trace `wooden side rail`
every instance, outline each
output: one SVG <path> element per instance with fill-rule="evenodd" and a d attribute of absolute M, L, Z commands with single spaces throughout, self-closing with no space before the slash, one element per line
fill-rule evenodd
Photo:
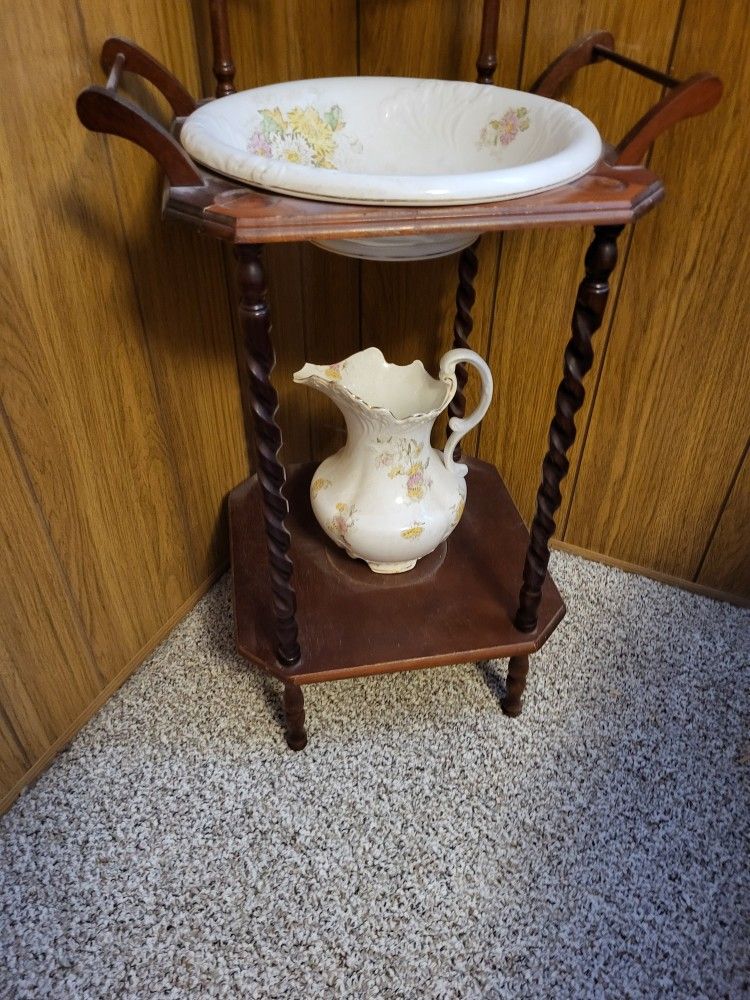
<path fill-rule="evenodd" d="M 685 119 L 711 110 L 720 100 L 723 87 L 719 78 L 709 73 L 698 73 L 683 82 L 615 51 L 614 37 L 607 31 L 594 31 L 577 40 L 546 68 L 530 88 L 530 92 L 554 99 L 564 83 L 573 77 L 576 72 L 585 66 L 604 61 L 609 61 L 667 88 L 667 93 L 636 123 L 615 148 L 612 160 L 619 165 L 635 165 L 641 162 L 655 139 L 673 125 Z"/>
<path fill-rule="evenodd" d="M 185 150 L 163 126 L 134 103 L 117 93 L 123 71 L 133 72 L 152 83 L 166 99 L 178 117 L 191 113 L 196 108 L 196 102 L 186 89 L 169 70 L 133 42 L 113 36 L 104 43 L 101 56 L 102 68 L 109 74 L 106 86 L 91 85 L 79 94 L 76 104 L 78 118 L 88 130 L 120 136 L 133 142 L 151 154 L 163 170 L 173 187 L 189 187 L 204 186 L 205 179 Z"/>

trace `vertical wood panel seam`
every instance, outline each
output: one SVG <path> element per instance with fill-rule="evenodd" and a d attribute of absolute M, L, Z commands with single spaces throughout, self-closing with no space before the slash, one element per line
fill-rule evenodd
<path fill-rule="evenodd" d="M 601 383 L 603 373 L 605 369 L 610 342 L 624 281 L 634 235 L 634 224 L 628 229 L 620 267 L 619 281 L 608 314 L 608 318 L 601 336 L 602 344 L 599 363 L 591 387 L 586 395 L 590 395 L 590 400 L 582 426 L 576 436 L 580 438 L 579 451 L 576 463 L 569 480 L 569 497 L 558 536 L 565 541 L 571 513 L 573 509 L 580 471 L 583 465 L 587 442 Z"/>
<path fill-rule="evenodd" d="M 310 357 L 309 328 L 307 313 L 308 306 L 307 271 L 305 264 L 305 245 L 311 248 L 311 244 L 298 244 L 296 246 L 299 259 L 298 264 L 298 271 L 300 278 L 300 293 L 301 313 L 300 318 L 302 329 L 302 341 L 304 354 L 303 363 Z M 312 459 L 315 454 L 314 423 L 308 406 L 307 430 L 308 452 L 308 459 Z"/>
<path fill-rule="evenodd" d="M 141 339 L 155 405 L 155 412 L 163 438 L 165 456 L 169 464 L 170 474 L 179 502 L 179 513 L 188 565 L 191 572 L 191 586 L 198 577 L 198 572 L 193 547 L 190 543 L 191 534 L 187 510 L 187 502 L 183 482 L 178 470 L 175 454 L 175 447 L 165 415 L 165 406 L 160 386 L 154 368 L 153 354 L 148 336 L 142 297 L 138 284 L 132 252 L 119 193 L 117 186 L 113 181 L 113 194 L 122 231 L 132 288 L 137 306 L 141 330 Z M 106 156 L 112 178 L 114 178 L 114 172 L 109 141 L 105 139 Z"/>
<path fill-rule="evenodd" d="M 356 70 L 357 76 L 361 76 L 361 39 L 360 35 L 361 31 L 361 0 L 356 0 L 355 12 L 356 22 L 356 31 L 355 35 L 356 41 Z"/>
<path fill-rule="evenodd" d="M 737 482 L 750 449 L 750 438 L 749 438 L 734 471 L 729 483 L 728 488 L 722 502 L 719 506 L 715 521 L 709 533 L 705 547 L 697 566 L 695 573 L 691 578 L 693 582 L 697 582 L 703 569 L 704 564 L 712 545 L 717 531 L 732 494 Z"/>
<path fill-rule="evenodd" d="M 487 336 L 486 357 L 491 359 L 495 333 L 497 301 L 501 276 L 501 265 L 505 234 L 501 230 L 498 234 L 497 248 L 494 259 L 494 274 Z M 522 38 L 515 78 L 516 88 L 520 89 L 527 39 L 531 0 L 526 0 L 524 11 L 524 18 L 522 30 Z M 481 446 L 484 423 L 481 422 L 477 432 L 475 453 L 481 455 Z M 499 56 L 500 45 L 498 37 L 497 47 Z M 502 0 L 501 0 L 500 10 L 502 14 Z"/>
<path fill-rule="evenodd" d="M 137 281 L 133 257 L 112 159 L 110 140 L 102 137 L 101 141 L 104 147 L 111 188 L 113 193 L 130 275 L 131 283 L 140 321 L 141 337 L 152 392 L 155 404 L 155 413 L 160 427 L 164 445 L 164 453 L 169 465 L 170 475 L 179 503 L 179 516 L 187 562 L 191 575 L 190 585 L 193 585 L 198 576 L 198 571 L 191 539 L 191 534 L 187 510 L 187 503 L 183 483 L 178 471 L 174 450 L 174 446 L 165 417 L 165 406 L 155 372 L 151 348 L 147 332 L 142 297 Z M 85 57 L 89 61 L 92 51 L 80 5 L 80 0 L 75 0 Z"/>
<path fill-rule="evenodd" d="M 100 670 L 83 617 L 83 613 L 55 542 L 48 519 L 36 490 L 3 400 L 0 398 L 0 417 L 6 429 L 11 446 L 37 522 L 44 537 L 67 598 L 73 613 L 73 626 L 88 660 L 88 666 L 92 672 L 92 677 L 98 681 L 101 689 L 107 683 L 106 678 Z M 81 43 L 88 54 L 88 46 L 80 0 L 75 0 L 75 11 Z M 14 737 L 18 740 L 18 735 L 11 725 Z"/>
<path fill-rule="evenodd" d="M 682 28 L 684 15 L 686 8 L 687 0 L 681 0 L 676 19 L 671 46 L 667 62 L 666 73 L 671 74 L 675 56 Z M 662 91 L 662 96 L 666 95 L 667 89 L 665 86 Z"/>
<path fill-rule="evenodd" d="M 587 442 L 602 379 L 621 295 L 625 280 L 628 263 L 637 223 L 629 227 L 623 252 L 618 285 L 611 307 L 603 341 L 600 361 L 596 371 L 591 391 L 591 399 L 584 422 L 576 465 L 573 471 L 568 502 L 564 514 L 563 521 L 559 537 L 565 540 L 575 500 L 575 496 L 581 470 L 583 466 Z M 681 0 L 677 13 L 665 69 L 666 72 L 670 72 L 677 47 L 687 0 Z M 653 145 L 649 150 L 645 159 L 645 165 L 649 166 L 653 153 Z M 660 93 L 660 99 L 664 98 L 668 88 L 663 86 Z"/>
<path fill-rule="evenodd" d="M 523 43 L 520 54 L 519 63 L 517 77 L 516 76 L 518 89 L 522 89 L 521 85 L 524 78 L 526 66 L 528 27 L 530 22 L 530 16 L 532 0 L 527 0 L 526 5 L 523 30 Z M 540 73 L 544 67 L 541 67 L 539 71 Z"/>
<path fill-rule="evenodd" d="M 251 407 L 249 401 L 246 397 L 248 392 L 244 358 L 242 350 L 242 336 L 239 326 L 237 312 L 234 305 L 233 292 L 235 277 L 233 261 L 222 246 L 222 254 L 221 267 L 224 278 L 224 284 L 227 300 L 230 323 L 230 333 L 232 341 L 236 367 L 237 385 L 240 396 L 240 405 L 242 414 L 246 461 L 248 475 L 252 475 L 254 466 L 253 455 L 254 440 L 252 424 Z"/>
<path fill-rule="evenodd" d="M 54 540 L 48 521 L 32 480 L 3 400 L 0 398 L 0 419 L 5 427 L 20 474 L 38 526 L 48 546 L 55 569 L 61 580 L 68 601 L 73 611 L 73 623 L 82 646 L 88 656 L 88 666 L 93 670 L 93 676 L 102 685 L 106 684 L 106 678 L 100 671 L 85 624 L 79 603 L 75 595 L 68 575 Z"/>
<path fill-rule="evenodd" d="M 253 444 L 250 409 L 245 400 L 245 381 L 243 369 L 244 360 L 240 350 L 241 335 L 238 326 L 238 320 L 233 298 L 234 276 L 233 259 L 227 251 L 229 245 L 220 242 L 217 251 L 219 255 L 219 264 L 225 296 L 226 310 L 230 325 L 226 333 L 231 340 L 236 372 L 236 387 L 240 397 L 240 410 L 242 414 L 247 475 L 252 475 L 253 470 L 252 451 Z M 212 91 L 209 74 L 208 89 L 202 71 L 203 64 L 199 47 L 195 7 L 193 7 L 192 28 L 192 47 L 202 91 Z"/>
<path fill-rule="evenodd" d="M 522 30 L 522 37 L 516 76 L 516 89 L 521 89 L 526 52 L 526 46 L 530 16 L 531 0 L 526 0 Z M 502 7 L 502 0 L 501 1 L 501 9 Z"/>
<path fill-rule="evenodd" d="M 0 719 L 3 723 L 8 735 L 14 744 L 22 761 L 25 763 L 27 770 L 32 767 L 34 762 L 30 757 L 25 748 L 1 702 L 0 705 Z"/>
<path fill-rule="evenodd" d="M 494 273 L 487 335 L 486 358 L 491 359 L 495 332 L 497 300 L 501 275 L 501 260 L 503 249 L 503 234 L 501 233 L 498 240 L 498 244 L 493 263 Z M 475 453 L 481 455 L 481 445 L 484 423 L 481 422 L 477 432 Z"/>

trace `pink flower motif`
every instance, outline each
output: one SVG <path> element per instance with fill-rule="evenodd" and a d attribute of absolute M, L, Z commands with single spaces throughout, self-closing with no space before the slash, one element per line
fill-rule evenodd
<path fill-rule="evenodd" d="M 271 157 L 271 145 L 261 131 L 257 131 L 251 135 L 248 144 L 248 151 L 256 155 L 267 157 Z"/>
<path fill-rule="evenodd" d="M 423 473 L 419 471 L 412 474 L 408 477 L 407 484 L 407 489 L 411 489 L 422 485 L 424 478 Z"/>
<path fill-rule="evenodd" d="M 506 146 L 516 137 L 519 131 L 519 120 L 517 115 L 514 110 L 509 110 L 498 122 L 498 139 L 501 145 Z"/>
<path fill-rule="evenodd" d="M 344 536 L 348 526 L 346 517 L 340 514 L 334 517 L 331 523 L 333 528 L 339 535 Z"/>

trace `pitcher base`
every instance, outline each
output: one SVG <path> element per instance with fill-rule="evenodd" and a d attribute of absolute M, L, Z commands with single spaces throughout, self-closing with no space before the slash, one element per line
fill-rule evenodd
<path fill-rule="evenodd" d="M 414 559 L 413 560 L 402 562 L 367 562 L 367 564 L 373 572 L 381 574 L 394 574 L 406 572 L 414 568 L 418 560 Z"/>

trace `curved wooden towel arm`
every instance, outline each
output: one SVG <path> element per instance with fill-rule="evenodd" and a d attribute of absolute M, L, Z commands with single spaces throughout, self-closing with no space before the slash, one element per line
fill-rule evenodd
<path fill-rule="evenodd" d="M 90 85 L 79 94 L 76 105 L 78 116 L 82 124 L 90 130 L 119 136 L 130 140 L 151 154 L 163 169 L 173 187 L 204 186 L 205 179 L 183 147 L 162 125 L 131 101 L 117 93 L 123 70 L 136 73 L 153 84 L 170 104 L 176 116 L 180 117 L 190 113 L 196 108 L 196 102 L 186 89 L 168 69 L 133 42 L 117 37 L 110 37 L 104 44 L 101 56 L 102 67 L 110 75 L 106 86 Z"/>
<path fill-rule="evenodd" d="M 625 166 L 639 164 L 656 138 L 673 125 L 685 119 L 711 110 L 720 100 L 723 88 L 720 78 L 708 73 L 697 74 L 684 81 L 680 81 L 660 71 L 624 56 L 616 51 L 613 36 L 608 31 L 598 30 L 579 38 L 551 63 L 530 88 L 530 92 L 553 99 L 562 86 L 581 68 L 602 61 L 610 61 L 668 88 L 665 96 L 639 120 L 615 148 L 613 163 Z"/>

